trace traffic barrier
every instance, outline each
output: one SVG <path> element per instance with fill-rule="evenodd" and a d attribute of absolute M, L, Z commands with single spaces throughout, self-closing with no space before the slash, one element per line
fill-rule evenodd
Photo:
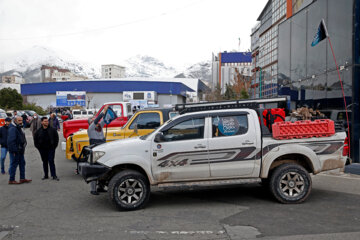
<path fill-rule="evenodd" d="M 312 121 L 309 120 L 292 122 L 277 122 L 272 125 L 273 134 L 273 138 L 281 140 L 282 139 L 291 139 L 295 138 L 299 139 L 303 138 L 320 137 L 327 137 L 335 134 L 335 128 L 334 121 L 327 119 L 318 120 Z"/>

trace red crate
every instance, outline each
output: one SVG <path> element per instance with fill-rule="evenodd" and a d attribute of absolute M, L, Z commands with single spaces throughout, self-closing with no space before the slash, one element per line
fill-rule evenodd
<path fill-rule="evenodd" d="M 272 125 L 273 135 L 274 139 L 286 139 L 301 138 L 322 137 L 326 137 L 335 134 L 335 130 L 334 121 L 326 119 L 310 121 L 309 120 L 292 122 L 277 122 Z"/>

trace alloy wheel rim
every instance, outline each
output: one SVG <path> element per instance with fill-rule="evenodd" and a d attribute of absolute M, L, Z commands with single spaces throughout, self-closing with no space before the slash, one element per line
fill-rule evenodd
<path fill-rule="evenodd" d="M 121 183 L 118 189 L 118 197 L 120 201 L 124 204 L 128 205 L 132 205 L 138 203 L 142 197 L 143 195 L 144 190 L 142 185 L 141 182 L 135 179 L 127 179 Z"/>
<path fill-rule="evenodd" d="M 304 179 L 299 173 L 295 172 L 288 172 L 282 176 L 279 185 L 280 189 L 283 194 L 288 197 L 296 197 L 300 195 L 304 190 L 305 186 L 305 182 Z"/>

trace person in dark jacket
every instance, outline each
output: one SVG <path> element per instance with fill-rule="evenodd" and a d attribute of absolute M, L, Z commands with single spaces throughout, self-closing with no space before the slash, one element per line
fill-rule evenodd
<path fill-rule="evenodd" d="M 5 162 L 6 156 L 8 152 L 8 147 L 7 143 L 8 133 L 9 126 L 11 122 L 11 120 L 10 118 L 6 118 L 5 121 L 5 125 L 0 128 L 0 135 L 1 153 L 1 173 L 3 174 L 7 173 L 5 171 Z"/>
<path fill-rule="evenodd" d="M 55 154 L 55 150 L 58 145 L 59 141 L 59 137 L 56 129 L 49 126 L 49 121 L 47 117 L 42 117 L 41 122 L 42 126 L 35 132 L 34 139 L 35 147 L 39 150 L 43 164 L 44 177 L 41 179 L 44 180 L 49 178 L 48 173 L 48 169 L 50 165 L 50 170 L 53 180 L 60 181 L 56 174 L 55 161 L 54 163 Z"/>
<path fill-rule="evenodd" d="M 49 126 L 57 130 L 58 132 L 60 129 L 60 124 L 55 114 L 56 113 L 51 113 L 50 116 L 49 120 L 48 118 L 49 124 Z"/>
<path fill-rule="evenodd" d="M 25 112 L 20 116 L 23 118 L 23 128 L 25 129 L 27 127 L 28 117 Z"/>
<path fill-rule="evenodd" d="M 8 132 L 8 137 L 7 141 L 10 158 L 10 169 L 9 171 L 10 175 L 9 184 L 30 183 L 32 180 L 25 178 L 25 160 L 24 156 L 25 150 L 27 143 L 22 127 L 22 122 L 23 120 L 21 116 L 16 116 L 14 120 L 10 125 Z M 19 165 L 20 173 L 20 182 L 15 181 L 16 170 Z"/>

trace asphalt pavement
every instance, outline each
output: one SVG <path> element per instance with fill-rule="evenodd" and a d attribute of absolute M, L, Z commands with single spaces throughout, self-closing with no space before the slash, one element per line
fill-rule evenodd
<path fill-rule="evenodd" d="M 118 212 L 110 203 L 106 193 L 99 196 L 90 195 L 88 186 L 79 175 L 75 175 L 75 163 L 65 159 L 65 155 L 59 146 L 56 152 L 56 166 L 60 181 L 42 180 L 42 165 L 39 154 L 34 147 L 30 131 L 26 129 L 28 144 L 26 151 L 26 177 L 33 180 L 31 184 L 8 185 L 8 175 L 0 175 L 0 240 L 5 239 L 255 239 L 360 239 L 360 176 L 340 173 L 322 174 L 313 177 L 313 190 L 307 201 L 303 204 L 287 205 L 276 202 L 265 189 L 258 184 L 253 184 L 215 188 L 202 188 L 189 191 L 172 189 L 168 190 L 153 188 L 150 201 L 145 209 L 129 212 Z"/>

